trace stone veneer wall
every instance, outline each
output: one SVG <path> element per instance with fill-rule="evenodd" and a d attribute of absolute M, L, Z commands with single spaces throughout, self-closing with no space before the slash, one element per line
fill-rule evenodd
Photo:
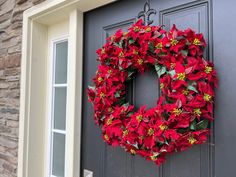
<path fill-rule="evenodd" d="M 20 81 L 20 74 L 21 52 L 22 30 L 22 21 L 23 11 L 29 8 L 35 4 L 42 2 L 44 0 L 0 0 L 0 177 L 16 177 L 17 175 L 18 132 L 19 118 L 19 111 Z"/>

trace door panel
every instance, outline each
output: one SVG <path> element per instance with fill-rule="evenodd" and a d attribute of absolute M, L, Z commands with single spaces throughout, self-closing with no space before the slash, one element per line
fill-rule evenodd
<path fill-rule="evenodd" d="M 120 147 L 114 148 L 110 146 L 105 145 L 104 149 L 104 153 L 103 155 L 105 158 L 104 172 L 104 176 L 123 176 L 128 173 L 127 168 L 128 164 L 131 160 L 131 156 L 124 152 L 125 151 L 121 148 Z M 103 40 L 103 45 L 106 41 L 106 38 L 114 34 L 117 30 L 122 28 L 125 31 L 128 27 L 134 23 L 135 19 L 133 18 L 122 21 L 121 21 L 117 23 L 112 23 L 107 26 L 103 27 L 102 31 L 103 35 L 102 42 Z M 129 94 L 130 97 L 129 101 L 131 101 L 131 94 Z M 132 88 L 132 84 L 128 86 Z M 129 91 L 129 93 L 132 93 L 132 91 Z"/>
<path fill-rule="evenodd" d="M 200 145 L 202 146 L 197 146 L 190 149 L 185 152 L 177 153 L 168 157 L 167 163 L 163 167 L 163 177 L 183 177 L 187 176 L 196 177 L 208 177 L 210 174 L 210 170 L 209 168 L 211 157 L 210 158 L 212 148 L 208 145 Z M 198 3 L 194 2 L 188 4 L 163 10 L 160 13 L 160 17 L 159 19 L 161 24 L 165 25 L 165 29 L 168 31 L 174 23 L 178 29 L 184 30 L 188 28 L 192 28 L 194 30 L 199 33 L 203 33 L 207 43 L 209 45 L 209 25 L 208 21 L 209 17 L 208 6 L 207 2 Z M 208 45 L 205 52 L 205 58 L 212 58 L 209 55 Z"/>
<path fill-rule="evenodd" d="M 159 168 L 153 163 L 138 156 L 132 156 L 119 147 L 115 148 L 105 145 L 103 142 L 100 129 L 93 123 L 93 112 L 92 105 L 88 103 L 85 90 L 88 85 L 91 85 L 91 81 L 94 76 L 97 69 L 98 62 L 96 60 L 97 57 L 95 51 L 104 44 L 107 37 L 113 34 L 118 28 L 126 29 L 134 22 L 137 15 L 143 8 L 145 0 L 123 0 L 89 12 L 85 13 L 85 38 L 84 61 L 84 78 L 83 117 L 82 159 L 82 169 L 87 169 L 93 171 L 95 177 L 212 177 L 211 170 L 213 147 L 209 145 L 196 146 L 189 150 L 168 156 L 165 164 Z M 209 42 L 209 3 L 205 1 L 179 0 L 151 0 L 151 8 L 156 9 L 158 14 L 151 16 L 154 21 L 154 25 L 161 24 L 165 24 L 165 29 L 169 30 L 172 24 L 176 24 L 178 28 L 183 29 L 189 27 L 194 29 L 198 32 L 202 32 L 205 36 L 208 43 Z M 137 75 L 133 81 L 127 84 L 127 99 L 137 108 L 146 104 L 148 108 L 153 107 L 156 103 L 159 96 L 159 84 L 157 80 L 157 74 L 153 71 Z M 206 52 L 206 57 L 209 58 L 209 52 Z"/>

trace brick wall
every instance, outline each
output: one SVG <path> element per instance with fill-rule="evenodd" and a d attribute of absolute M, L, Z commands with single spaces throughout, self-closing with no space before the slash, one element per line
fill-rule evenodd
<path fill-rule="evenodd" d="M 20 81 L 20 72 L 21 52 L 22 30 L 22 15 L 23 11 L 29 8 L 35 4 L 39 3 L 44 0 L 0 0 L 0 177 L 17 177 L 17 161 L 18 139 L 19 111 Z"/>

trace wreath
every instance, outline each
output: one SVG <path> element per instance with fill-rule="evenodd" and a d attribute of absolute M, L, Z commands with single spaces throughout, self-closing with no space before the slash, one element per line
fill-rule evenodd
<path fill-rule="evenodd" d="M 101 126 L 104 141 L 110 145 L 115 146 L 119 145 L 132 154 L 138 154 L 149 160 L 153 161 L 158 165 L 164 163 L 166 154 L 184 150 L 196 144 L 206 143 L 210 132 L 209 124 L 213 119 L 213 105 L 214 89 L 217 85 L 217 80 L 216 73 L 211 62 L 205 60 L 203 56 L 206 43 L 202 34 L 196 34 L 193 30 L 189 29 L 182 31 L 177 29 L 175 24 L 168 33 L 159 26 L 144 26 L 141 19 L 129 28 L 127 32 L 124 32 L 120 29 L 112 36 L 107 39 L 107 43 L 101 48 L 97 50 L 99 65 L 94 80 L 95 87 L 90 87 L 87 89 L 89 101 L 93 103 L 94 109 L 94 117 L 96 124 Z M 138 73 L 142 73 L 155 67 L 160 85 L 160 96 L 156 106 L 154 108 L 148 109 L 144 106 L 137 109 L 126 101 L 126 83 L 130 81 Z"/>

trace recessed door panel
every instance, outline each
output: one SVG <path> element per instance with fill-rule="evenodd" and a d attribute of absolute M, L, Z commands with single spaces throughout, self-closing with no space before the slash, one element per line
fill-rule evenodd
<path fill-rule="evenodd" d="M 120 28 L 127 29 L 135 20 L 139 12 L 143 10 L 145 0 L 122 0 L 89 12 L 85 14 L 85 30 L 84 69 L 84 79 L 83 86 L 84 90 L 83 107 L 83 120 L 82 169 L 92 170 L 95 177 L 211 177 L 212 152 L 212 148 L 209 144 L 194 147 L 187 151 L 168 155 L 166 163 L 159 168 L 152 162 L 146 160 L 139 156 L 132 156 L 119 147 L 106 146 L 101 137 L 101 130 L 93 123 L 93 110 L 91 104 L 87 102 L 87 97 L 85 91 L 87 86 L 92 84 L 92 79 L 95 75 L 98 63 L 96 53 L 96 49 L 101 47 L 105 43 L 105 39 Z M 150 18 L 154 20 L 154 25 L 161 24 L 165 24 L 165 29 L 169 30 L 172 25 L 176 24 L 179 29 L 185 29 L 189 27 L 194 29 L 198 32 L 203 33 L 208 44 L 209 42 L 209 2 L 205 1 L 179 0 L 167 0 L 163 1 L 159 0 L 150 0 L 151 8 L 157 11 L 156 15 L 151 15 Z M 136 109 L 145 104 L 149 108 L 155 106 L 159 96 L 159 84 L 157 74 L 153 69 L 142 74 L 137 74 L 134 80 L 128 83 L 126 87 L 127 93 L 127 101 L 135 105 Z M 206 57 L 210 56 L 207 48 Z"/>

